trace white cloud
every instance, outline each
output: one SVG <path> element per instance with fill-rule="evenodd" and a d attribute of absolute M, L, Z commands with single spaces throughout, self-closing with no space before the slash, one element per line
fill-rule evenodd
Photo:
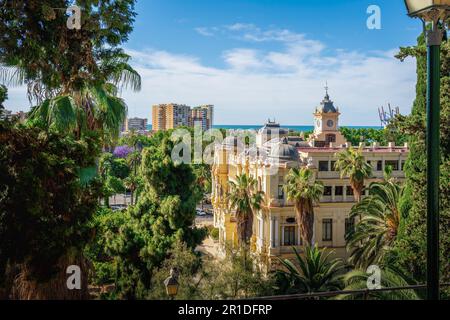
<path fill-rule="evenodd" d="M 214 32 L 209 28 L 203 27 L 197 27 L 199 28 L 195 28 L 195 31 L 201 35 L 209 37 L 214 36 Z"/>
<path fill-rule="evenodd" d="M 236 37 L 245 42 L 255 42 L 270 41 L 277 43 L 279 48 L 268 50 L 248 48 L 244 46 L 229 49 L 222 53 L 224 67 L 211 67 L 204 64 L 198 57 L 178 54 L 160 50 L 128 51 L 133 58 L 133 65 L 141 74 L 143 81 L 142 91 L 138 93 L 130 92 L 123 93 L 132 116 L 151 117 L 151 105 L 168 102 L 185 103 L 189 105 L 210 104 L 216 105 L 216 124 L 261 124 L 268 118 L 275 118 L 283 124 L 312 124 L 312 112 L 324 96 L 324 85 L 327 80 L 330 87 L 330 95 L 342 112 L 341 123 L 345 125 L 379 125 L 377 108 L 388 103 L 401 108 L 402 113 L 409 113 L 415 93 L 415 61 L 409 59 L 402 63 L 393 57 L 396 50 L 366 53 L 343 50 L 325 49 L 325 45 L 321 42 L 287 30 L 272 29 L 262 30 L 252 24 L 236 24 L 215 30 L 216 34 L 230 32 L 225 36 Z M 18 98 L 12 97 L 11 105 L 17 102 Z M 209 28 L 205 32 L 213 32 Z"/>

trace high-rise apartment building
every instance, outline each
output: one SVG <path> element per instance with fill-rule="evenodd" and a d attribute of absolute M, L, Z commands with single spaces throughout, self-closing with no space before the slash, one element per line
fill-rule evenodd
<path fill-rule="evenodd" d="M 131 131 L 146 131 L 147 129 L 148 119 L 140 118 L 130 118 L 125 121 L 125 128 L 124 128 L 126 132 Z"/>
<path fill-rule="evenodd" d="M 205 131 L 211 129 L 213 126 L 214 106 L 212 105 L 202 105 L 204 106 L 199 106 L 192 109 L 191 113 L 192 125 L 194 125 L 198 123 L 200 123 L 202 127 L 202 130 Z"/>
<path fill-rule="evenodd" d="M 192 122 L 191 119 L 191 108 L 185 105 L 171 104 L 162 104 L 158 105 L 154 105 L 152 111 L 152 125 L 154 131 L 167 130 L 173 129 L 182 126 L 190 126 Z"/>

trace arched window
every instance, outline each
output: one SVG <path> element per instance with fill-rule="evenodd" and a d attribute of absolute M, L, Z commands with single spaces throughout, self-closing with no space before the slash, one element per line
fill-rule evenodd
<path fill-rule="evenodd" d="M 335 143 L 336 141 L 336 135 L 334 134 L 327 134 L 326 137 L 326 142 L 329 143 Z"/>

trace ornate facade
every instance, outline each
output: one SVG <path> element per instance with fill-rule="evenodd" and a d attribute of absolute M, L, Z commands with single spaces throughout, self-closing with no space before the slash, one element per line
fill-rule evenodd
<path fill-rule="evenodd" d="M 222 254 L 227 245 L 237 245 L 237 239 L 235 213 L 228 207 L 227 198 L 229 182 L 234 180 L 236 176 L 245 173 L 257 179 L 259 189 L 265 193 L 264 208 L 255 213 L 252 242 L 252 249 L 268 267 L 277 261 L 276 257 L 286 258 L 293 254 L 292 247 L 297 247 L 301 252 L 302 244 L 293 203 L 288 201 L 284 191 L 285 178 L 291 168 L 307 166 L 315 172 L 315 177 L 324 184 L 324 194 L 315 209 L 314 241 L 321 247 L 326 247 L 334 250 L 337 257 L 347 258 L 345 235 L 347 230 L 353 227 L 354 222 L 349 219 L 350 208 L 356 203 L 348 179 L 341 179 L 339 172 L 334 171 L 335 153 L 351 146 L 339 131 L 339 109 L 335 107 L 327 92 L 325 98 L 314 113 L 315 123 L 314 133 L 306 140 L 299 137 L 289 137 L 289 131 L 270 121 L 257 132 L 255 147 L 247 148 L 237 136 L 226 137 L 222 145 L 216 147 L 213 169 L 213 190 L 214 224 L 220 231 L 219 241 Z M 371 147 L 363 146 L 363 153 L 366 159 L 373 167 L 373 176 L 365 182 L 367 186 L 372 182 L 382 180 L 384 169 L 389 164 L 393 169 L 393 176 L 400 180 L 404 179 L 403 167 L 408 155 L 407 145 L 399 147 L 391 143 L 384 147 L 375 142 Z"/>

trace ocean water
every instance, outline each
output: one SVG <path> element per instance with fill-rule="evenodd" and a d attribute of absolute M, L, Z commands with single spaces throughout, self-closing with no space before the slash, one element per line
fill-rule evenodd
<path fill-rule="evenodd" d="M 261 126 L 263 125 L 214 125 L 213 127 L 217 129 L 238 130 L 258 130 L 263 127 Z M 280 127 L 294 131 L 301 132 L 305 132 L 314 130 L 314 126 L 298 125 L 283 125 Z M 380 126 L 343 126 L 348 128 L 357 129 L 382 129 L 382 127 Z M 151 130 L 153 126 L 149 125 L 148 124 L 148 129 Z"/>

